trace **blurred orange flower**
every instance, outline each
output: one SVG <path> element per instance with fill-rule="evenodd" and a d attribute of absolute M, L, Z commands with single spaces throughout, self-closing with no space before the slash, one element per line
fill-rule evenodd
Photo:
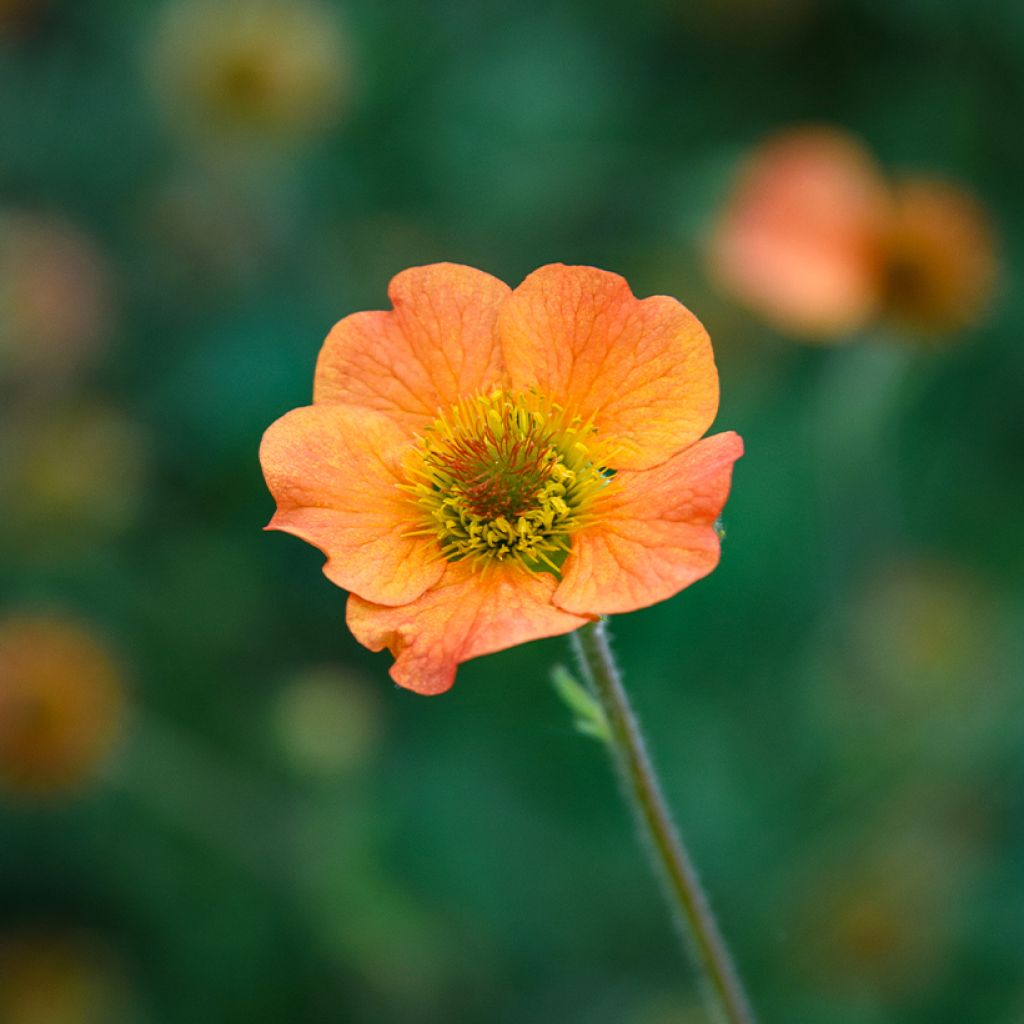
<path fill-rule="evenodd" d="M 121 957 L 97 936 L 79 931 L 47 925 L 0 933 L 0 1020 L 7 1024 L 108 1024 L 112 1021 L 127 1022 L 139 1020 L 136 995 Z"/>
<path fill-rule="evenodd" d="M 391 674 L 399 684 L 422 693 L 439 693 L 451 686 L 459 662 L 533 639 L 570 631 L 601 614 L 630 611 L 663 600 L 712 571 L 720 555 L 715 523 L 728 494 L 733 463 L 743 451 L 740 437 L 729 432 L 700 440 L 718 411 L 718 380 L 708 335 L 688 309 L 667 296 L 637 300 L 622 277 L 588 267 L 545 266 L 514 289 L 473 268 L 442 263 L 404 271 L 390 283 L 391 311 L 355 313 L 337 324 L 325 342 L 316 370 L 313 405 L 291 411 L 270 427 L 260 448 L 264 473 L 279 508 L 267 528 L 290 532 L 324 551 L 327 577 L 350 592 L 347 619 L 356 639 L 374 651 L 388 647 L 397 659 Z"/>
<path fill-rule="evenodd" d="M 825 127 L 789 130 L 762 143 L 744 164 L 711 236 L 709 252 L 710 271 L 722 287 L 779 329 L 812 340 L 837 342 L 880 319 L 912 332 L 930 334 L 959 330 L 978 319 L 990 297 L 995 277 L 994 237 L 983 210 L 961 187 L 917 178 L 891 186 L 859 140 L 839 130 Z"/>
<path fill-rule="evenodd" d="M 89 778 L 113 747 L 123 716 L 125 698 L 121 675 L 103 644 L 86 629 L 59 616 L 13 616 L 0 623 L 0 787 L 33 797 L 75 789 Z"/>
<path fill-rule="evenodd" d="M 889 319 L 898 326 L 922 334 L 931 335 L 957 331 L 976 321 L 990 299 L 997 273 L 993 232 L 981 207 L 973 197 L 952 184 L 926 179 L 909 179 L 896 185 L 882 243 L 881 305 Z"/>
<path fill-rule="evenodd" d="M 30 33 L 42 18 L 48 4 L 47 0 L 0 0 L 0 42 L 6 37 L 16 38 Z"/>

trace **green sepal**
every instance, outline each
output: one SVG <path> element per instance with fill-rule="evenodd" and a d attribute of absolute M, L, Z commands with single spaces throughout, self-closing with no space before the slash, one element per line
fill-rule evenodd
<path fill-rule="evenodd" d="M 577 680 L 564 666 L 556 665 L 551 669 L 550 678 L 556 693 L 572 713 L 575 727 L 577 731 L 606 743 L 610 741 L 610 730 L 606 715 L 598 702 L 586 687 Z"/>

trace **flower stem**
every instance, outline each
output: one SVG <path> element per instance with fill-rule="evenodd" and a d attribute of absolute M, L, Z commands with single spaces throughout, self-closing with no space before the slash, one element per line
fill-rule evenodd
<path fill-rule="evenodd" d="M 700 884 L 697 873 L 673 822 L 616 664 L 602 620 L 585 626 L 572 634 L 572 642 L 590 684 L 607 717 L 610 728 L 609 747 L 621 776 L 623 788 L 646 840 L 655 868 L 663 875 L 674 914 L 688 939 L 706 984 L 706 989 L 722 1019 L 729 1024 L 754 1024 L 755 1020 L 736 970 Z"/>

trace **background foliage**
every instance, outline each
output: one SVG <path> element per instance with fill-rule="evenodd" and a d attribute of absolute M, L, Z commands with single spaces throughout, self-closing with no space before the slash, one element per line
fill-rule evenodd
<path fill-rule="evenodd" d="M 5 617 L 43 611 L 85 625 L 109 648 L 126 687 L 122 736 L 97 775 L 45 796 L 9 781 L 0 803 L 0 1018 L 19 1024 L 94 1022 L 557 1022 L 664 1024 L 705 1020 L 597 743 L 575 734 L 546 677 L 566 642 L 550 640 L 467 664 L 450 695 L 424 700 L 389 685 L 385 659 L 360 650 L 343 626 L 344 596 L 319 575 L 320 555 L 289 537 L 259 532 L 272 511 L 255 456 L 261 430 L 286 409 L 308 402 L 313 362 L 327 328 L 346 312 L 384 306 L 387 279 L 405 266 L 445 259 L 477 265 L 513 283 L 545 261 L 584 262 L 625 273 L 637 294 L 673 293 L 703 318 L 716 344 L 724 389 L 719 425 L 744 434 L 720 570 L 673 600 L 613 623 L 620 653 L 674 804 L 764 1020 L 845 1024 L 1024 1020 L 1024 729 L 1021 724 L 1023 308 L 1019 291 L 1024 169 L 1024 8 L 1010 0 L 707 0 L 457 2 L 338 0 L 317 11 L 332 71 L 263 122 L 249 107 L 252 69 L 235 69 L 223 109 L 202 92 L 204 48 L 229 10 L 215 2 L 175 29 L 174 1 L 5 3 L 0 17 L 0 327 L 0 599 Z M 808 121 L 840 124 L 862 136 L 887 168 L 933 171 L 967 183 L 987 206 L 1001 237 L 1002 288 L 985 322 L 940 346 L 879 334 L 834 347 L 805 347 L 764 327 L 710 287 L 700 252 L 737 160 L 767 132 Z M 95 319 L 56 337 L 53 357 L 24 370 L 12 311 L 27 250 L 13 226 L 23 217 L 73 230 L 86 248 L 74 270 L 41 287 L 47 316 L 99 304 Z M 308 71 L 311 46 L 276 37 Z M 50 1010 L 26 1016 L 45 988 Z"/>

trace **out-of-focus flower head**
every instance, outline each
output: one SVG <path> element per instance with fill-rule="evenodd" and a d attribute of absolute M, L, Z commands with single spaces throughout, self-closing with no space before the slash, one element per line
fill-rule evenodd
<path fill-rule="evenodd" d="M 950 183 L 920 178 L 897 183 L 881 247 L 881 308 L 896 326 L 921 335 L 940 335 L 962 329 L 979 320 L 991 296 L 997 274 L 994 234 L 982 207 L 968 192 Z"/>
<path fill-rule="evenodd" d="M 721 287 L 777 328 L 808 341 L 837 342 L 879 321 L 919 335 L 951 332 L 971 325 L 985 310 L 995 277 L 994 237 L 983 212 L 974 200 L 958 186 L 914 178 L 891 186 L 860 141 L 836 128 L 813 127 L 788 130 L 761 143 L 746 160 L 713 229 L 708 251 L 710 271 Z"/>
<path fill-rule="evenodd" d="M 635 610 L 666 599 L 712 571 L 719 561 L 720 541 L 714 525 L 729 492 L 733 464 L 743 451 L 740 437 L 729 432 L 703 438 L 718 412 L 718 380 L 709 337 L 692 313 L 671 297 L 635 298 L 624 278 L 590 267 L 545 266 L 513 290 L 487 273 L 463 266 L 441 264 L 405 270 L 390 283 L 391 311 L 355 313 L 339 322 L 327 338 L 316 368 L 313 405 L 291 411 L 267 429 L 260 459 L 278 510 L 268 527 L 292 533 L 325 551 L 327 578 L 350 591 L 347 620 L 357 639 L 372 650 L 389 649 L 396 658 L 391 677 L 421 694 L 448 690 L 460 662 L 528 641 L 571 631 L 601 615 Z"/>
<path fill-rule="evenodd" d="M 102 345 L 108 341 L 114 317 L 109 271 L 90 238 L 60 219 L 20 212 L 1 212 L 0 217 L 0 380 L 69 376 L 98 355 Z"/>
<path fill-rule="evenodd" d="M 1013 619 L 999 591 L 975 572 L 944 556 L 904 556 L 869 565 L 849 596 L 846 612 L 833 623 L 840 630 L 820 652 L 817 721 L 830 732 L 833 752 L 857 763 L 874 756 L 904 761 L 910 748 L 920 757 L 929 751 L 936 764 L 982 765 L 1012 707 L 1014 666 L 1008 654 Z"/>
<path fill-rule="evenodd" d="M 0 1021 L 8 1024 L 128 1024 L 135 1019 L 135 1002 L 124 967 L 115 953 L 94 936 L 76 931 L 47 927 L 20 930 L 0 936 Z"/>
<path fill-rule="evenodd" d="M 854 994 L 892 1004 L 911 999 L 928 990 L 941 975 L 956 929 L 957 906 L 971 873 L 958 839 L 925 823 L 912 821 L 905 806 L 898 821 L 885 820 L 884 828 L 864 841 L 846 843 L 817 868 L 802 867 L 795 927 L 790 937 L 795 946 L 795 960 L 820 986 L 845 1001 Z"/>
<path fill-rule="evenodd" d="M 997 653 L 1006 647 L 999 639 L 1001 626 L 997 599 L 980 580 L 957 563 L 936 558 L 908 558 L 882 563 L 867 575 L 855 594 L 850 622 L 861 696 L 873 690 L 885 695 L 884 705 L 903 709 L 930 707 L 943 716 L 956 708 L 958 719 L 967 712 L 984 710 L 999 693 Z M 983 691 L 977 687 L 979 675 L 986 680 Z"/>
<path fill-rule="evenodd" d="M 89 782 L 110 754 L 117 739 L 125 712 L 125 692 L 121 671 L 102 640 L 85 626 L 61 616 L 22 614 L 0 619 L 0 789 L 22 796 L 39 797 L 73 791 Z"/>
<path fill-rule="evenodd" d="M 40 20 L 49 4 L 49 0 L 0 0 L 0 44 L 7 38 L 15 39 L 23 35 L 30 33 Z"/>
<path fill-rule="evenodd" d="M 157 35 L 153 57 L 155 86 L 176 129 L 216 144 L 246 142 L 279 144 L 300 143 L 319 134 L 331 125 L 341 111 L 348 90 L 350 64 L 345 40 L 335 10 L 314 0 L 180 0 L 168 5 Z"/>
<path fill-rule="evenodd" d="M 859 328 L 875 313 L 877 304 L 875 245 L 885 219 L 887 196 L 878 169 L 857 141 L 837 130 L 822 128 L 786 132 L 765 142 L 753 152 L 741 170 L 714 233 L 710 249 L 712 271 L 720 284 L 777 326 L 808 339 L 840 337 Z"/>
<path fill-rule="evenodd" d="M 281 745 L 292 764 L 304 774 L 321 777 L 341 776 L 355 769 L 369 757 L 379 737 L 381 727 L 379 703 L 368 682 L 341 668 L 323 666 L 298 673 L 289 679 L 279 696 L 275 722 Z"/>
<path fill-rule="evenodd" d="M 25 551 L 60 549 L 91 543 L 99 536 L 113 534 L 130 523 L 139 506 L 143 492 L 145 469 L 145 442 L 137 425 L 117 409 L 103 404 L 87 402 L 47 409 L 44 416 L 34 410 L 9 422 L 0 438 L 0 500 L 4 506 L 9 539 Z"/>

